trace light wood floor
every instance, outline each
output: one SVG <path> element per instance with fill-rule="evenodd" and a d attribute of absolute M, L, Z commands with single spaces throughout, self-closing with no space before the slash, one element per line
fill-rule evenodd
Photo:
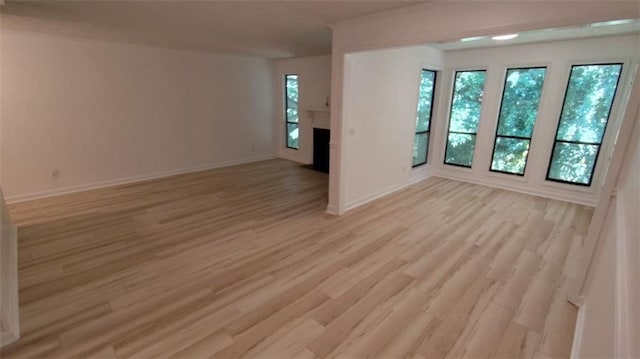
<path fill-rule="evenodd" d="M 279 159 L 265 162 L 62 196 L 9 206 L 19 230 L 20 289 L 22 340 L 2 350 L 2 358 L 27 357 L 61 358 L 231 357 L 291 358 L 364 357 L 390 358 L 401 357 L 569 357 L 577 310 L 566 301 L 566 281 L 575 271 L 576 257 L 592 213 L 587 207 L 434 177 L 337 218 L 326 214 L 327 176 Z"/>

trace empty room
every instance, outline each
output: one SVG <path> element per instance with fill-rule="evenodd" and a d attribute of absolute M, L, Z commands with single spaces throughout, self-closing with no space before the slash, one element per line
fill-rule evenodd
<path fill-rule="evenodd" d="M 558 358 L 640 358 L 640 74 L 640 4 L 636 1 L 474 1 L 362 0 L 108 1 L 0 0 L 0 357 L 5 358 Z"/>

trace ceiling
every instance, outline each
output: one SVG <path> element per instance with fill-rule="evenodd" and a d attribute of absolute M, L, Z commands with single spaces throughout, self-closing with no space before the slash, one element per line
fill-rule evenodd
<path fill-rule="evenodd" d="M 331 53 L 331 31 L 327 24 L 351 18 L 425 2 L 425 0 L 365 0 L 319 1 L 307 0 L 271 1 L 267 0 L 193 1 L 182 0 L 166 1 L 113 1 L 95 0 L 73 1 L 7 1 L 0 9 L 2 27 L 135 43 L 163 47 L 270 58 L 279 58 L 322 55 Z"/>
<path fill-rule="evenodd" d="M 445 51 L 450 51 L 477 48 L 481 48 L 522 44 L 540 42 L 544 42 L 583 38 L 607 36 L 636 33 L 640 32 L 640 19 L 620 19 L 621 21 L 615 21 L 592 24 L 587 24 L 580 26 L 573 26 L 557 28 L 550 28 L 523 32 L 518 34 L 516 38 L 504 41 L 499 41 L 491 39 L 491 35 L 487 36 L 462 39 L 456 41 L 435 43 L 429 44 L 429 46 Z M 500 34 L 491 34 L 494 35 L 502 35 Z"/>

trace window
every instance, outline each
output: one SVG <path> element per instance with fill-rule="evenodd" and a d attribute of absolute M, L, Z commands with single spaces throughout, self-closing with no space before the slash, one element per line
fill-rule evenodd
<path fill-rule="evenodd" d="M 608 64 L 572 65 L 555 141 L 547 174 L 547 180 L 590 186 L 600 148 L 607 125 L 622 69 L 622 63 Z"/>
<path fill-rule="evenodd" d="M 415 136 L 413 150 L 413 158 L 412 163 L 413 167 L 424 165 L 427 161 L 430 126 L 430 122 L 433 111 L 433 102 L 436 77 L 436 71 L 428 70 L 423 69 L 421 75 L 418 100 L 416 122 Z"/>
<path fill-rule="evenodd" d="M 506 74 L 494 145 L 492 161 L 490 171 L 520 175 L 524 175 L 531 140 L 535 124 L 546 71 L 546 67 L 536 68 L 518 68 L 508 69 Z"/>
<path fill-rule="evenodd" d="M 445 153 L 445 164 L 467 167 L 471 167 L 472 165 L 478 126 L 481 114 L 482 99 L 486 77 L 486 70 L 477 70 L 473 71 L 457 71 L 455 75 L 454 88 L 452 100 L 447 142 Z"/>
<path fill-rule="evenodd" d="M 285 106 L 286 128 L 285 127 L 286 135 L 286 144 L 287 148 L 295 149 L 299 149 L 299 129 L 298 100 L 299 96 L 298 91 L 298 74 L 287 74 L 285 77 Z"/>

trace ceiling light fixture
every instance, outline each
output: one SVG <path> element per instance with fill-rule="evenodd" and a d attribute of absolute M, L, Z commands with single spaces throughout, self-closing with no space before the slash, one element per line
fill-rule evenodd
<path fill-rule="evenodd" d="M 512 39 L 518 36 L 517 32 L 516 34 L 509 34 L 493 36 L 492 39 L 495 40 L 501 41 L 508 40 Z"/>
<path fill-rule="evenodd" d="M 467 42 L 480 40 L 486 38 L 486 36 L 477 36 L 475 37 L 471 37 L 463 38 L 459 41 L 463 42 Z"/>
<path fill-rule="evenodd" d="M 597 27 L 608 26 L 621 25 L 631 23 L 635 21 L 634 19 L 622 19 L 618 20 L 615 20 L 602 22 L 594 23 L 589 26 L 593 27 Z"/>

